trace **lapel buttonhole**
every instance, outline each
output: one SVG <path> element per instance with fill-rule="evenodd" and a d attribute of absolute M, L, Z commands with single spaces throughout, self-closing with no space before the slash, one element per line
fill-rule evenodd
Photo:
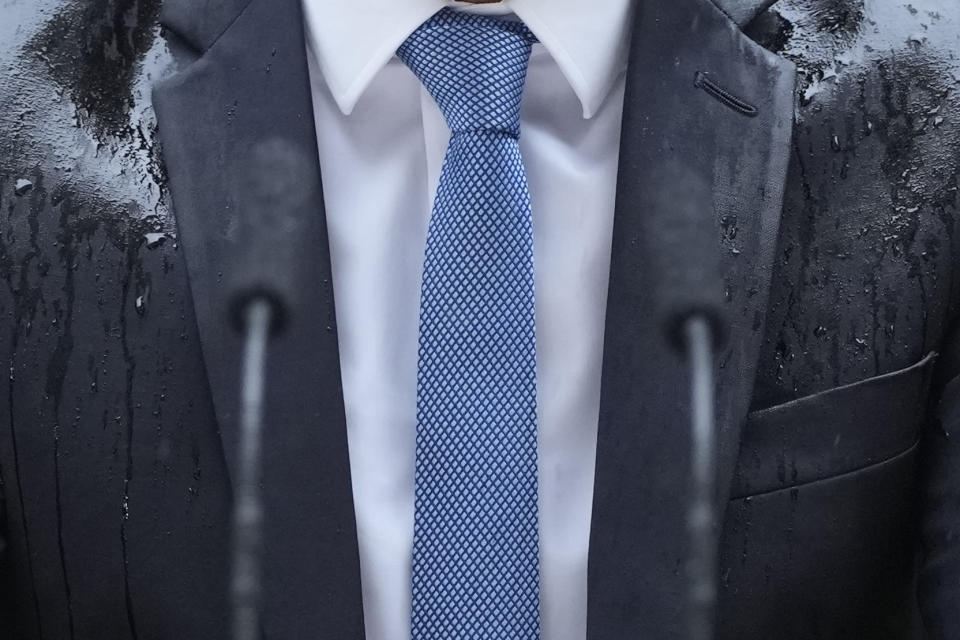
<path fill-rule="evenodd" d="M 697 71 L 694 78 L 694 86 L 703 90 L 708 94 L 726 106 L 743 115 L 750 117 L 754 117 L 758 115 L 758 111 L 756 107 L 745 100 L 736 96 L 709 78 L 705 72 Z"/>

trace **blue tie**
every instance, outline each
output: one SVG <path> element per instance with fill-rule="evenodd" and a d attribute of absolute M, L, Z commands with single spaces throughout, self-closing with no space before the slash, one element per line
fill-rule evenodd
<path fill-rule="evenodd" d="M 444 9 L 421 26 L 398 50 L 398 56 L 410 67 L 439 105 L 451 132 L 428 233 L 421 297 L 420 319 L 412 602 L 412 639 L 437 639 L 534 640 L 539 638 L 539 588 L 534 293 L 531 204 L 518 144 L 520 103 L 533 36 L 524 24 Z"/>

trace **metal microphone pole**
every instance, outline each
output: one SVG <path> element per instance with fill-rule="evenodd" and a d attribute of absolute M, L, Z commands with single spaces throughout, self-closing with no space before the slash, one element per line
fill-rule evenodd
<path fill-rule="evenodd" d="M 243 312 L 244 347 L 243 352 L 239 440 L 238 475 L 234 484 L 234 505 L 232 521 L 232 572 L 230 589 L 234 640 L 259 640 L 261 587 L 260 546 L 262 535 L 263 510 L 259 488 L 266 358 L 273 309 L 267 300 L 256 298 L 249 302 Z"/>
<path fill-rule="evenodd" d="M 719 539 L 714 527 L 717 517 L 715 506 L 717 458 L 715 413 L 714 359 L 714 341 L 708 320 L 700 316 L 693 316 L 684 323 L 683 329 L 686 354 L 691 376 L 690 400 L 691 416 L 691 492 L 687 515 L 687 523 L 690 540 L 690 557 L 687 564 L 689 620 L 688 631 L 690 640 L 713 640 L 716 610 Z"/>

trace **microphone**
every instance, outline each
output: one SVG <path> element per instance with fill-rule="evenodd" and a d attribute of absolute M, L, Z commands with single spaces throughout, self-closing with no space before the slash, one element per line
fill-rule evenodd
<path fill-rule="evenodd" d="M 645 284 L 650 290 L 657 322 L 669 344 L 678 351 L 684 350 L 686 342 L 684 326 L 690 318 L 700 318 L 707 323 L 714 346 L 719 349 L 726 337 L 726 323 L 723 302 L 723 286 L 720 270 L 718 231 L 714 216 L 712 185 L 707 183 L 701 172 L 674 159 L 667 159 L 655 168 L 650 183 L 655 187 L 640 196 L 638 205 L 642 231 L 640 241 L 650 267 Z"/>
<path fill-rule="evenodd" d="M 310 159 L 292 142 L 279 138 L 269 138 L 253 146 L 244 173 L 236 177 L 239 182 L 236 192 L 245 196 L 239 204 L 231 235 L 243 251 L 235 251 L 236 261 L 229 268 L 227 280 L 230 323 L 239 330 L 245 326 L 244 314 L 254 300 L 264 300 L 271 309 L 271 333 L 277 335 L 285 326 L 296 295 L 295 283 L 297 248 L 302 242 L 304 223 L 300 209 L 309 198 L 313 181 Z"/>
<path fill-rule="evenodd" d="M 714 527 L 717 517 L 715 501 L 717 460 L 714 369 L 716 354 L 726 339 L 727 327 L 723 305 L 723 291 L 720 269 L 718 232 L 714 214 L 712 187 L 695 167 L 670 159 L 654 168 L 653 188 L 640 197 L 641 234 L 640 243 L 651 267 L 644 278 L 654 300 L 653 312 L 667 342 L 688 365 L 690 373 L 691 442 L 691 480 L 687 519 L 690 553 L 687 565 L 688 637 L 692 640 L 711 640 L 714 636 L 719 546 L 718 536 Z"/>
<path fill-rule="evenodd" d="M 234 483 L 234 504 L 232 518 L 232 563 L 230 592 L 234 640 L 258 640 L 260 636 L 261 584 L 260 549 L 262 536 L 263 510 L 259 486 L 261 469 L 265 372 L 269 340 L 281 334 L 288 325 L 295 294 L 295 263 L 303 222 L 298 210 L 309 197 L 311 181 L 309 162 L 293 143 L 277 138 L 263 141 L 252 148 L 247 172 L 235 178 L 241 181 L 234 192 L 243 194 L 231 235 L 244 250 L 233 252 L 237 259 L 228 269 L 227 319 L 234 329 L 244 335 L 240 399 L 237 478 Z"/>

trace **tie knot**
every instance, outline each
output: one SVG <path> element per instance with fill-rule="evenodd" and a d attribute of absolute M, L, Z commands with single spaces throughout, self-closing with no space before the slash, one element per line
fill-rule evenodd
<path fill-rule="evenodd" d="M 537 40 L 523 23 L 443 9 L 413 32 L 397 51 L 398 56 L 422 82 L 443 113 L 451 132 L 477 131 L 502 132 L 515 137 L 519 136 L 519 115 L 521 98 L 531 46 Z"/>

